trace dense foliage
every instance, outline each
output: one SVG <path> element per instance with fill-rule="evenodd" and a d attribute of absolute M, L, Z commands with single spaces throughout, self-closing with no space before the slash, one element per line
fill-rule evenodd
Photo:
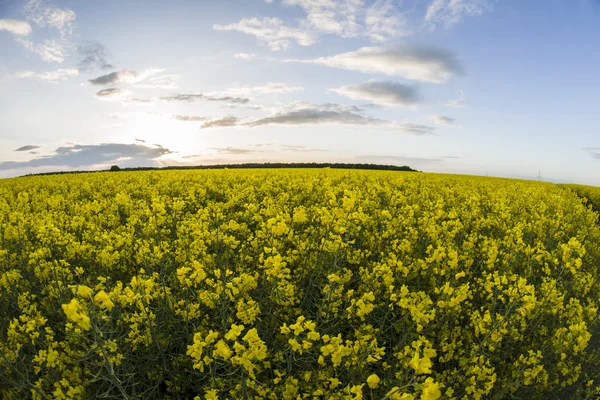
<path fill-rule="evenodd" d="M 600 382 L 598 329 L 600 234 L 595 215 L 571 192 L 554 185 L 512 180 L 390 172 L 330 170 L 220 170 L 104 173 L 0 180 L 0 393 L 2 398 L 207 398 L 373 398 L 434 400 L 438 398 L 479 399 L 592 398 Z"/>
<path fill-rule="evenodd" d="M 574 192 L 583 199 L 585 203 L 589 205 L 593 210 L 600 213 L 600 187 L 596 187 L 583 185 L 569 184 L 564 185 L 560 185 L 563 187 L 573 191 Z"/>

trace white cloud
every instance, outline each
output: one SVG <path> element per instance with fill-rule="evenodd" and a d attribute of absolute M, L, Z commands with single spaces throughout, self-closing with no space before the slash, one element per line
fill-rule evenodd
<path fill-rule="evenodd" d="M 67 8 L 63 9 L 50 4 L 43 0 L 28 0 L 23 9 L 26 15 L 27 19 L 35 23 L 41 27 L 47 27 L 57 29 L 63 38 L 66 36 L 71 34 L 73 30 L 73 24 L 76 18 L 75 12 Z"/>
<path fill-rule="evenodd" d="M 215 24 L 212 28 L 218 31 L 237 31 L 256 36 L 262 42 L 266 43 L 269 48 L 274 51 L 283 50 L 289 48 L 292 42 L 296 42 L 300 46 L 308 46 L 314 43 L 316 39 L 311 33 L 304 30 L 286 26 L 281 19 L 265 17 L 261 19 L 257 18 L 244 18 L 239 22 L 226 25 Z"/>
<path fill-rule="evenodd" d="M 451 126 L 459 127 L 461 126 L 457 121 L 456 119 L 442 115 L 432 115 L 428 117 L 432 122 L 438 125 Z"/>
<path fill-rule="evenodd" d="M 421 101 L 421 96 L 417 85 L 409 85 L 388 81 L 379 81 L 371 80 L 360 84 L 343 86 L 337 89 L 329 89 L 332 91 L 354 100 L 365 100 L 377 105 L 388 107 L 413 107 Z"/>
<path fill-rule="evenodd" d="M 463 69 L 455 54 L 443 49 L 432 47 L 423 47 L 403 45 L 363 47 L 357 50 L 332 56 L 306 60 L 290 59 L 283 61 L 320 64 L 332 67 L 358 71 L 368 73 L 382 73 L 387 75 L 400 76 L 408 79 L 436 83 L 444 83 L 457 76 L 463 74 Z"/>
<path fill-rule="evenodd" d="M 6 31 L 14 35 L 23 36 L 27 36 L 31 33 L 32 29 L 29 23 L 22 21 L 10 19 L 0 19 L 0 31 Z"/>
<path fill-rule="evenodd" d="M 71 77 L 79 75 L 79 69 L 75 68 L 68 69 L 58 69 L 53 71 L 38 73 L 31 71 L 24 71 L 15 73 L 13 77 L 21 79 L 25 78 L 41 80 L 46 81 L 53 83 L 57 83 L 57 81 L 66 80 Z"/>
<path fill-rule="evenodd" d="M 486 10 L 490 8 L 490 0 L 433 0 L 429 6 L 425 18 L 428 23 L 443 23 L 447 26 L 458 23 L 465 17 L 474 17 L 482 15 Z"/>
<path fill-rule="evenodd" d="M 35 44 L 31 41 L 25 39 L 17 38 L 16 40 L 23 45 L 26 49 L 39 55 L 44 61 L 49 62 L 56 62 L 61 63 L 64 61 L 66 54 L 66 49 L 64 45 L 55 40 L 46 40 L 42 43 Z"/>
<path fill-rule="evenodd" d="M 243 60 L 248 61 L 249 61 L 255 58 L 256 56 L 256 54 L 252 53 L 236 53 L 235 55 L 234 53 L 234 58 Z"/>

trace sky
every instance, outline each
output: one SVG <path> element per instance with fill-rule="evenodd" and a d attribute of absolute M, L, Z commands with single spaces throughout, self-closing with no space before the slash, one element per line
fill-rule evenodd
<path fill-rule="evenodd" d="M 160 1 L 0 0 L 0 178 L 39 172 L 104 169 L 110 167 L 188 165 L 257 162 L 341 162 L 407 165 L 421 171 L 495 176 L 600 185 L 600 50 L 600 0 L 184 0 Z"/>

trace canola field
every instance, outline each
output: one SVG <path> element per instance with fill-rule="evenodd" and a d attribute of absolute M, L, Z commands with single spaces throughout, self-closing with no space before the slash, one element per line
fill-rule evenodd
<path fill-rule="evenodd" d="M 256 398 L 269 399 L 594 399 L 600 392 L 599 302 L 600 232 L 597 214 L 568 189 L 545 183 L 446 175 L 371 171 L 281 170 L 160 171 L 29 177 L 0 180 L 0 398 L 7 399 L 227 399 Z"/>

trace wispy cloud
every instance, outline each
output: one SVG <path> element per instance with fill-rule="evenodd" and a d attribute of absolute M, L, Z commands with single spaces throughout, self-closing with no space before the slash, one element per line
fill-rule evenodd
<path fill-rule="evenodd" d="M 151 88 L 170 89 L 175 89 L 178 87 L 177 83 L 180 75 L 164 75 L 158 77 L 147 79 L 149 80 L 133 85 L 137 88 L 146 88 L 153 89 Z"/>
<path fill-rule="evenodd" d="M 227 117 L 219 118 L 208 121 L 203 124 L 202 124 L 201 128 L 203 129 L 212 128 L 233 127 L 238 125 L 240 120 L 236 117 L 230 116 Z"/>
<path fill-rule="evenodd" d="M 161 100 L 171 102 L 186 101 L 188 102 L 197 100 L 214 101 L 230 102 L 231 103 L 244 104 L 250 101 L 248 98 L 235 97 L 231 96 L 217 96 L 209 94 L 199 93 L 192 93 L 190 94 L 178 94 L 160 97 Z"/>
<path fill-rule="evenodd" d="M 269 94 L 279 94 L 303 91 L 305 88 L 298 86 L 290 86 L 284 83 L 268 82 L 268 83 L 257 85 L 244 85 L 230 88 L 224 91 L 224 94 L 239 96 L 251 96 Z"/>
<path fill-rule="evenodd" d="M 121 100 L 125 97 L 132 95 L 133 93 L 126 89 L 116 88 L 106 88 L 108 89 L 103 89 L 95 93 L 95 95 L 98 99 L 105 100 L 115 101 L 116 100 Z"/>
<path fill-rule="evenodd" d="M 323 34 L 329 34 L 344 37 L 366 37 L 370 40 L 378 42 L 387 40 L 391 38 L 407 35 L 411 33 L 406 15 L 399 7 L 399 3 L 391 0 L 377 0 L 372 2 L 363 0 L 328 0 L 324 1 L 304 0 L 281 0 L 284 4 L 301 8 L 307 15 L 299 24 L 309 32 L 314 32 L 314 35 Z"/>
<path fill-rule="evenodd" d="M 366 36 L 373 42 L 382 42 L 394 37 L 412 35 L 412 30 L 409 25 L 404 13 L 399 10 L 397 6 L 398 2 L 394 2 L 390 0 L 377 0 L 367 9 L 365 17 Z"/>
<path fill-rule="evenodd" d="M 81 71 L 91 71 L 97 68 L 101 70 L 105 70 L 115 68 L 107 61 L 108 55 L 105 46 L 98 42 L 87 41 L 76 48 L 80 58 L 78 66 Z"/>
<path fill-rule="evenodd" d="M 58 30 L 63 38 L 72 33 L 73 29 L 73 24 L 76 18 L 76 14 L 73 10 L 66 8 L 63 9 L 55 6 L 43 0 L 28 0 L 24 5 L 23 10 L 28 20 L 33 22 L 40 27 L 45 27 L 54 28 Z"/>
<path fill-rule="evenodd" d="M 474 17 L 482 15 L 487 10 L 491 8 L 491 0 L 433 0 L 428 7 L 425 18 L 426 21 L 433 24 L 438 23 L 442 23 L 447 26 L 455 24 L 467 17 Z"/>
<path fill-rule="evenodd" d="M 219 31 L 237 31 L 255 36 L 263 43 L 265 43 L 271 50 L 276 51 L 283 50 L 289 48 L 292 42 L 296 42 L 300 46 L 309 46 L 315 43 L 316 39 L 313 34 L 303 29 L 286 26 L 281 19 L 264 17 L 265 18 L 244 18 L 238 22 L 225 25 L 217 24 L 213 25 L 213 29 Z"/>
<path fill-rule="evenodd" d="M 235 53 L 233 58 L 240 59 L 245 61 L 249 61 L 255 58 L 256 56 L 256 54 L 252 53 Z"/>
<path fill-rule="evenodd" d="M 315 148 L 311 148 L 306 146 L 300 145 L 278 145 L 279 150 L 289 152 L 321 152 L 326 150 Z"/>
<path fill-rule="evenodd" d="M 260 150 L 252 149 L 236 147 L 219 147 L 215 148 L 209 148 L 209 150 L 213 150 L 215 152 L 219 154 L 227 154 L 231 155 L 246 154 L 258 153 L 263 152 Z"/>
<path fill-rule="evenodd" d="M 73 32 L 76 15 L 74 11 L 57 7 L 44 0 L 27 0 L 24 4 L 22 10 L 27 20 L 42 28 L 50 28 L 58 30 L 60 37 L 46 39 L 42 42 L 35 42 L 23 37 L 29 35 L 32 30 L 31 25 L 25 21 L 5 20 L 0 20 L 9 22 L 0 22 L 0 26 L 4 25 L 5 30 L 9 30 L 14 34 L 20 36 L 15 38 L 16 41 L 23 45 L 26 50 L 38 54 L 43 61 L 62 63 L 68 54 L 71 44 L 68 39 Z"/>
<path fill-rule="evenodd" d="M 285 112 L 281 112 L 271 116 L 255 120 L 246 125 L 253 127 L 268 125 L 280 125 L 287 126 L 310 125 L 330 124 L 345 125 L 374 125 L 381 124 L 383 121 L 356 113 L 344 110 L 339 110 L 324 108 L 307 108 Z"/>
<path fill-rule="evenodd" d="M 122 100 L 122 104 L 125 105 L 152 105 L 154 102 L 154 100 L 149 98 L 126 98 Z"/>
<path fill-rule="evenodd" d="M 400 45 L 382 47 L 378 46 L 364 47 L 354 51 L 339 54 L 332 56 L 313 59 L 289 59 L 283 61 L 319 64 L 331 67 L 370 73 L 381 73 L 392 76 L 399 76 L 413 80 L 435 83 L 445 83 L 453 78 L 465 74 L 456 54 L 447 50 L 435 47 Z"/>
<path fill-rule="evenodd" d="M 79 76 L 79 69 L 75 68 L 68 69 L 58 69 L 53 71 L 43 72 L 39 73 L 31 71 L 23 71 L 15 73 L 13 77 L 20 79 L 33 79 L 50 82 L 51 83 L 58 83 L 58 81 L 63 81 L 75 76 Z"/>
<path fill-rule="evenodd" d="M 54 40 L 45 40 L 41 43 L 35 43 L 29 40 L 21 38 L 16 38 L 17 42 L 21 43 L 27 50 L 32 52 L 38 54 L 43 61 L 50 62 L 54 62 L 61 63 L 65 60 L 66 54 L 66 46 L 62 43 L 58 41 Z"/>
<path fill-rule="evenodd" d="M 343 86 L 337 89 L 329 89 L 332 91 L 354 100 L 365 100 L 377 105 L 388 107 L 414 107 L 422 100 L 418 85 L 408 85 L 390 81 L 381 81 L 371 80 L 364 83 L 352 85 Z"/>
<path fill-rule="evenodd" d="M 177 120 L 187 122 L 201 122 L 205 121 L 209 119 L 208 117 L 199 116 L 187 115 L 172 115 L 171 118 Z"/>
<path fill-rule="evenodd" d="M 438 125 L 450 126 L 459 127 L 461 126 L 457 121 L 456 119 L 447 116 L 441 115 L 432 115 L 428 117 L 432 122 Z"/>
<path fill-rule="evenodd" d="M 455 108 L 459 108 L 464 107 L 465 103 L 465 95 L 464 93 L 461 89 L 458 93 L 458 94 L 457 98 L 453 99 L 450 100 L 445 103 L 446 106 Z"/>
<path fill-rule="evenodd" d="M 351 158 L 346 162 L 356 162 L 367 163 L 384 164 L 389 165 L 418 167 L 433 164 L 437 164 L 442 162 L 448 158 L 456 158 L 454 157 L 447 157 L 443 156 L 435 157 L 420 157 L 397 155 L 389 155 L 375 154 L 371 155 L 367 154 L 368 155 L 359 155 Z"/>
<path fill-rule="evenodd" d="M 392 121 L 394 122 L 389 122 L 388 126 L 393 130 L 417 136 L 422 136 L 434 134 L 435 128 L 430 126 L 409 122 L 400 122 Z"/>
<path fill-rule="evenodd" d="M 13 150 L 16 152 L 22 152 L 34 150 L 38 149 L 42 146 L 36 145 L 26 145 Z"/>
<path fill-rule="evenodd" d="M 146 165 L 165 155 L 174 153 L 166 148 L 156 146 L 152 147 L 138 144 L 104 143 L 95 145 L 75 145 L 57 148 L 52 155 L 35 158 L 29 161 L 19 162 L 12 161 L 0 162 L 0 170 L 7 170 L 32 167 L 85 167 L 98 165 L 117 164 L 125 160 L 130 164 L 135 165 Z"/>
<path fill-rule="evenodd" d="M 0 19 L 0 31 L 5 31 L 10 33 L 14 35 L 23 36 L 28 36 L 32 32 L 32 28 L 28 22 L 24 21 L 9 19 Z"/>
<path fill-rule="evenodd" d="M 326 151 L 322 149 L 312 148 L 302 145 L 297 145 L 266 143 L 268 144 L 256 144 L 243 147 L 222 147 L 208 148 L 220 154 L 227 154 L 234 155 L 245 154 L 266 153 L 289 152 L 296 152 L 300 153 L 311 152 L 319 152 Z"/>
<path fill-rule="evenodd" d="M 589 147 L 582 149 L 585 151 L 595 160 L 598 161 L 600 161 L 600 147 Z"/>
<path fill-rule="evenodd" d="M 103 75 L 93 79 L 89 79 L 88 82 L 93 85 L 103 86 L 119 84 L 134 84 L 143 81 L 151 76 L 164 71 L 163 69 L 152 68 L 148 68 L 140 71 L 126 70 L 125 69 L 118 71 Z"/>
<path fill-rule="evenodd" d="M 229 117 L 211 120 L 204 123 L 202 128 L 217 127 L 227 127 L 236 126 L 252 128 L 270 125 L 285 126 L 328 125 L 357 125 L 369 127 L 378 127 L 388 131 L 406 133 L 414 135 L 422 135 L 433 134 L 434 128 L 430 126 L 404 121 L 392 121 L 370 117 L 364 114 L 360 107 L 327 103 L 323 104 L 313 104 L 305 102 L 299 102 L 288 105 L 271 108 L 271 115 L 251 120 L 242 120 L 236 117 Z"/>

